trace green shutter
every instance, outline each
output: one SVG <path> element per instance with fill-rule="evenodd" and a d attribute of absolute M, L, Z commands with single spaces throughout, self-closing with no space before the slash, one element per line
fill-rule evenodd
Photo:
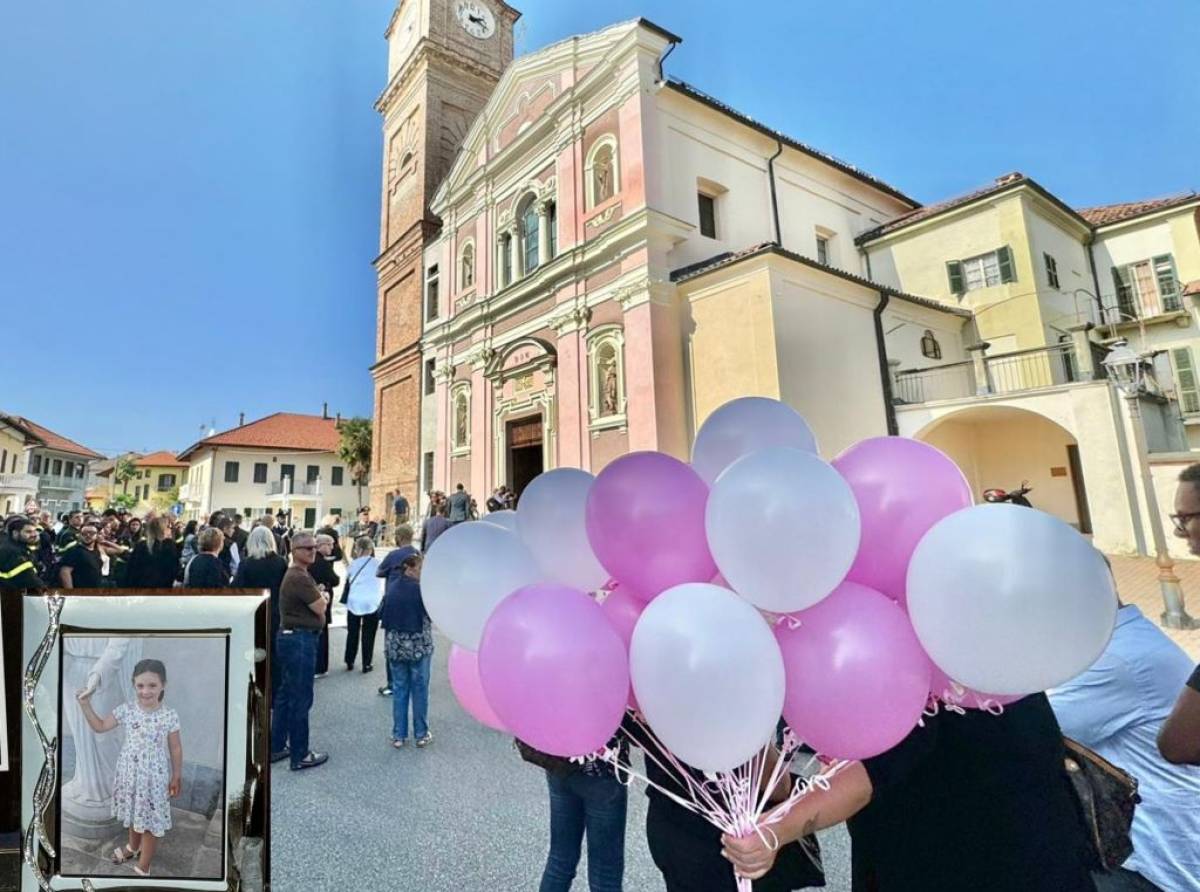
<path fill-rule="evenodd" d="M 947 269 L 950 289 L 953 294 L 958 295 L 963 295 L 966 291 L 965 282 L 962 269 L 962 263 L 956 260 L 947 262 Z"/>
<path fill-rule="evenodd" d="M 1182 412 L 1186 414 L 1193 414 L 1200 413 L 1200 390 L 1197 386 L 1197 380 L 1190 348 L 1171 349 L 1171 354 L 1175 370 L 1176 384 L 1176 393 Z"/>
<path fill-rule="evenodd" d="M 1009 246 L 1004 246 L 997 250 L 997 257 L 1002 283 L 1008 283 L 1016 280 L 1015 270 L 1011 250 Z"/>
<path fill-rule="evenodd" d="M 1178 282 L 1172 255 L 1163 255 L 1153 258 L 1152 262 L 1164 311 L 1168 311 L 1180 309 Z"/>

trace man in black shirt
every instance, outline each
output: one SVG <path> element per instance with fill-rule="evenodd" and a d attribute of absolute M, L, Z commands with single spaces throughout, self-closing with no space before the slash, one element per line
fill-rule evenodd
<path fill-rule="evenodd" d="M 58 571 L 60 586 L 69 589 L 100 588 L 103 582 L 101 569 L 102 565 L 101 555 L 97 542 L 97 528 L 91 524 L 85 524 L 78 530 L 78 540 L 71 540 L 60 554 Z"/>
<path fill-rule="evenodd" d="M 67 522 L 58 534 L 55 543 L 55 548 L 60 555 L 68 545 L 78 540 L 83 523 L 83 517 L 80 511 L 72 511 L 67 518 Z"/>
<path fill-rule="evenodd" d="M 1078 804 L 1065 771 L 1063 736 L 1045 694 L 1034 694 L 1005 707 L 1001 716 L 971 709 L 962 714 L 946 710 L 927 718 L 891 751 L 850 765 L 833 777 L 829 791 L 815 791 L 800 801 L 773 829 L 783 843 L 848 819 L 852 842 L 853 889 L 883 892 L 975 892 L 1096 892 L 1088 867 L 1088 845 Z M 759 877 L 776 855 L 754 835 L 743 839 L 723 838 L 726 854 L 742 876 Z"/>

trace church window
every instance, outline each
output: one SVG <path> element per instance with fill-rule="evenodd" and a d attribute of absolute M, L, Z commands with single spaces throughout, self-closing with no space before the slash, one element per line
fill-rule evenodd
<path fill-rule="evenodd" d="M 461 250 L 459 266 L 460 288 L 465 289 L 473 286 L 475 278 L 475 250 L 473 241 L 467 240 Z"/>
<path fill-rule="evenodd" d="M 537 268 L 539 259 L 539 218 L 536 199 L 530 196 L 526 200 L 520 215 L 521 227 L 521 241 L 523 261 L 523 269 L 526 274 L 530 273 Z"/>
<path fill-rule="evenodd" d="M 512 260 L 511 241 L 512 237 L 510 233 L 506 233 L 500 237 L 500 245 L 501 261 L 500 265 L 501 271 L 502 287 L 511 284 L 513 280 Z"/>
<path fill-rule="evenodd" d="M 438 267 L 435 263 L 429 267 L 426 273 L 425 287 L 426 291 L 426 318 L 431 320 L 437 318 L 439 313 L 439 276 Z"/>
<path fill-rule="evenodd" d="M 592 424 L 600 424 L 606 422 L 623 423 L 625 415 L 625 405 L 623 355 L 623 331 L 618 327 L 610 326 L 595 331 L 589 338 L 588 344 L 589 362 L 589 410 Z"/>
<path fill-rule="evenodd" d="M 585 177 L 588 209 L 593 208 L 616 195 L 619 190 L 619 171 L 616 139 L 611 134 L 600 138 L 590 150 L 585 167 Z"/>
<path fill-rule="evenodd" d="M 699 227 L 701 235 L 713 239 L 717 238 L 716 213 L 716 200 L 714 196 L 702 192 L 698 193 Z"/>
<path fill-rule="evenodd" d="M 468 450 L 470 443 L 469 431 L 470 423 L 470 389 L 468 384 L 464 383 L 455 387 L 452 403 L 453 410 L 451 442 L 453 451 Z"/>
<path fill-rule="evenodd" d="M 923 337 L 921 339 L 921 350 L 924 357 L 934 360 L 940 360 L 942 357 L 942 351 L 939 343 L 931 330 L 925 330 Z"/>

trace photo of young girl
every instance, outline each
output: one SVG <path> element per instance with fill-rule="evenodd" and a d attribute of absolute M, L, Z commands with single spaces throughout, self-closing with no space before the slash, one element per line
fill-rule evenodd
<path fill-rule="evenodd" d="M 131 681 L 135 698 L 117 706 L 111 714 L 101 718 L 91 706 L 92 691 L 86 688 L 77 691 L 76 696 L 88 724 L 96 734 L 108 733 L 121 726 L 126 734 L 118 759 L 113 784 L 112 814 L 128 831 L 128 841 L 112 851 L 111 860 L 117 864 L 132 862 L 132 869 L 138 876 L 149 876 L 158 843 L 172 827 L 171 800 L 180 794 L 183 759 L 179 717 L 175 710 L 163 704 L 167 688 L 167 671 L 164 663 L 156 659 L 143 659 L 134 666 Z"/>

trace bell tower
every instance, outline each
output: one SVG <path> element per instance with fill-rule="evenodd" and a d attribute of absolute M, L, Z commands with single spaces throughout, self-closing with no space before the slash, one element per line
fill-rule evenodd
<path fill-rule="evenodd" d="M 385 493 L 399 491 L 417 505 L 420 461 L 420 344 L 426 304 L 424 250 L 438 235 L 441 223 L 429 212 L 429 203 L 449 169 L 472 122 L 483 108 L 513 57 L 513 27 L 520 13 L 500 0 L 400 0 L 385 33 L 388 44 L 388 84 L 375 106 L 382 116 L 384 145 L 381 187 L 380 252 L 374 263 L 377 273 L 377 333 L 372 374 L 374 385 L 374 437 L 371 480 L 371 506 L 378 517 L 386 516 Z"/>

